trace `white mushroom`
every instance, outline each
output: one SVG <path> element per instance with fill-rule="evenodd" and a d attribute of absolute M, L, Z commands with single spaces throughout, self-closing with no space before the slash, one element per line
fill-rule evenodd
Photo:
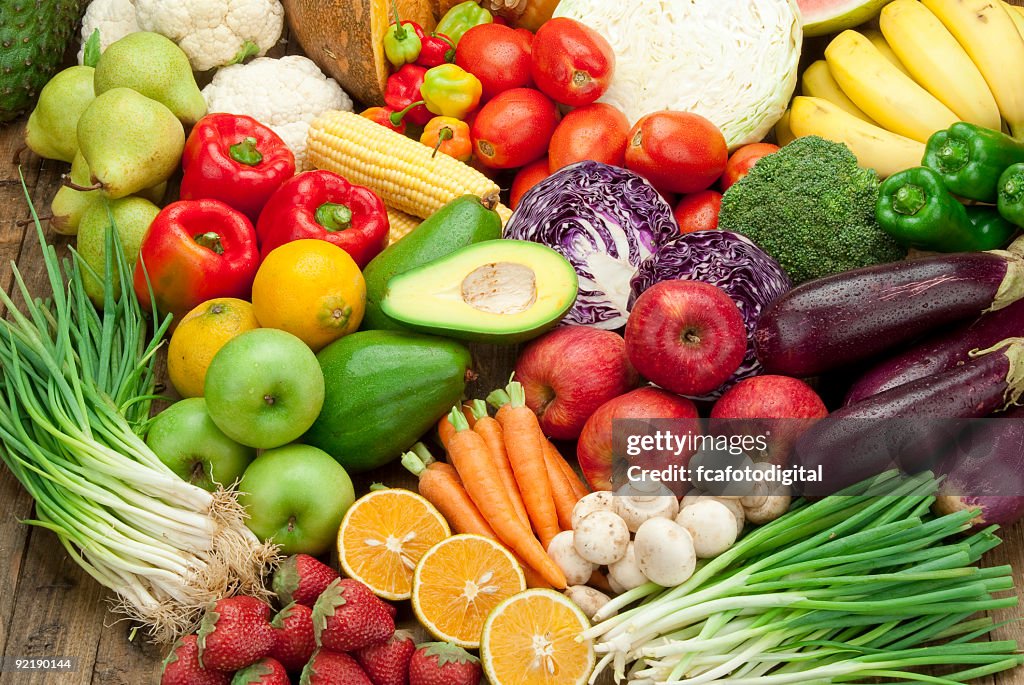
<path fill-rule="evenodd" d="M 745 509 L 745 514 L 749 522 L 759 525 L 768 523 L 780 517 L 788 511 L 791 501 L 791 495 L 773 495 L 767 497 L 765 501 L 760 507 L 753 509 Z"/>
<path fill-rule="evenodd" d="M 608 584 L 614 594 L 617 595 L 623 594 L 627 590 L 625 588 L 615 581 L 612 577 L 608 576 L 607 578 Z"/>
<path fill-rule="evenodd" d="M 588 619 L 592 619 L 596 613 L 610 601 L 610 597 L 596 589 L 583 585 L 572 585 L 565 590 L 564 594 L 581 609 Z M 616 615 L 613 613 L 608 616 Z"/>
<path fill-rule="evenodd" d="M 613 509 L 626 523 L 629 530 L 634 533 L 644 521 L 656 517 L 673 519 L 679 510 L 679 503 L 674 494 L 662 485 L 659 489 L 650 494 L 637 492 L 630 484 L 626 484 L 615 493 Z"/>
<path fill-rule="evenodd" d="M 597 566 L 583 558 L 576 552 L 574 545 L 574 531 L 562 531 L 549 542 L 547 553 L 555 563 L 564 572 L 568 585 L 580 585 L 586 583 Z"/>
<path fill-rule="evenodd" d="M 614 497 L 612 492 L 608 491 L 597 491 L 588 494 L 580 499 L 574 507 L 572 514 L 572 526 L 574 530 L 583 518 L 589 514 L 598 511 L 605 510 L 609 511 L 613 509 L 613 503 Z"/>
<path fill-rule="evenodd" d="M 691 577 L 695 570 L 696 558 L 692 537 L 687 530 L 670 519 L 652 518 L 642 524 L 635 535 L 635 555 L 639 566 L 648 579 L 659 585 L 669 587 L 681 584 Z"/>
<path fill-rule="evenodd" d="M 763 506 L 770 495 L 777 495 L 786 494 L 785 489 L 773 483 L 765 478 L 759 480 L 755 479 L 749 485 L 751 491 L 739 500 L 744 508 L 753 509 L 757 509 Z M 758 462 L 753 465 L 753 469 L 758 471 L 767 472 L 771 470 L 772 464 L 765 462 Z"/>
<path fill-rule="evenodd" d="M 635 542 L 630 542 L 627 547 L 627 551 L 624 557 L 608 566 L 608 575 L 609 583 L 614 582 L 616 587 L 621 587 L 625 591 L 644 585 L 648 580 L 636 561 L 635 552 Z"/>
<path fill-rule="evenodd" d="M 574 547 L 579 556 L 593 564 L 604 565 L 613 563 L 624 557 L 629 541 L 629 530 L 622 518 L 612 511 L 600 510 L 584 516 L 574 530 Z"/>
<path fill-rule="evenodd" d="M 712 558 L 727 550 L 736 542 L 737 530 L 735 517 L 726 505 L 719 501 L 711 499 L 704 499 L 682 509 L 674 520 L 691 534 L 696 555 L 700 559 Z"/>
<path fill-rule="evenodd" d="M 740 499 L 732 497 L 720 497 L 702 494 L 697 491 L 693 491 L 683 497 L 680 503 L 680 511 L 698 502 L 710 500 L 719 502 L 728 508 L 735 518 L 737 534 L 737 539 L 742 533 L 746 519 L 744 509 L 740 502 Z"/>

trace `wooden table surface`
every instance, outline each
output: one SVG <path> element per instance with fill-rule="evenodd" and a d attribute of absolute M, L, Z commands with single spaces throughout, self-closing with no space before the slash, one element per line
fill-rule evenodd
<path fill-rule="evenodd" d="M 22 657 L 74 657 L 78 661 L 76 673 L 0 673 L 0 683 L 24 685 L 157 685 L 162 651 L 139 637 L 129 640 L 130 625 L 106 611 L 110 595 L 69 559 L 52 532 L 19 523 L 32 516 L 32 501 L 5 467 L 0 467 L 0 594 L 0 653 L 7 659 Z M 23 119 L 0 128 L 0 286 L 9 292 L 13 282 L 10 264 L 15 261 L 33 292 L 42 292 L 44 277 L 34 226 L 25 223 L 29 216 L 15 158 L 23 144 Z M 20 153 L 21 169 L 31 197 L 40 214 L 45 214 L 67 164 L 37 158 L 25 149 Z M 476 366 L 481 376 L 471 394 L 503 384 L 514 358 L 513 349 L 481 348 L 475 350 Z M 1019 595 L 1024 596 L 1024 522 L 1004 532 L 1006 543 L 989 554 L 985 561 L 987 565 L 1011 564 L 1015 567 Z M 393 485 L 412 486 L 412 481 L 402 469 L 391 467 L 358 480 L 364 492 L 371 479 Z M 987 685 L 1024 685 L 1023 669 L 978 681 Z M 1015 622 L 996 632 L 1000 639 L 1014 638 L 1024 644 L 1024 624 Z M 998 621 L 1023 617 L 1024 608 L 997 614 Z M 59 246 L 69 245 L 71 238 L 50 233 L 47 239 Z"/>

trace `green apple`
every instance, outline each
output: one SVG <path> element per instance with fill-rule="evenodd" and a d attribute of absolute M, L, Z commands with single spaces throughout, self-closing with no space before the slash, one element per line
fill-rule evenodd
<path fill-rule="evenodd" d="M 227 488 L 241 477 L 246 468 L 256 456 L 256 450 L 240 444 L 226 436 L 214 423 L 208 414 L 205 399 L 200 397 L 182 400 L 174 404 L 156 416 L 150 426 L 146 439 L 147 444 L 162 462 L 183 479 L 206 490 L 214 491 L 220 483 Z"/>
<path fill-rule="evenodd" d="M 308 445 L 294 444 L 262 452 L 247 468 L 239 485 L 239 500 L 249 515 L 246 524 L 259 539 L 282 545 L 281 554 L 304 553 L 317 556 L 327 551 L 335 541 L 343 516 L 355 499 L 352 481 L 343 467 L 326 452 Z"/>
<path fill-rule="evenodd" d="M 246 332 L 232 339 L 217 352 L 209 365 L 205 381 L 204 392 L 209 413 L 216 425 L 229 437 L 245 445 L 267 449 L 281 446 L 298 438 L 314 423 L 322 407 L 325 393 L 325 382 L 320 366 L 312 350 L 296 336 L 278 329 L 262 328 Z"/>

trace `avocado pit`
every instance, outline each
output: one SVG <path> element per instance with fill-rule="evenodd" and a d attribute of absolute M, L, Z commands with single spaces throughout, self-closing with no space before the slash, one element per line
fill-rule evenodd
<path fill-rule="evenodd" d="M 461 285 L 461 292 L 463 300 L 476 310 L 494 314 L 515 314 L 528 310 L 537 300 L 536 274 L 533 269 L 521 264 L 509 262 L 496 262 L 477 267 L 464 278 Z"/>

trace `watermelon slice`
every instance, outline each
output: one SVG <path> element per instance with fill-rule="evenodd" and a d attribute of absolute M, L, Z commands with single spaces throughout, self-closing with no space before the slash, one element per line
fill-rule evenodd
<path fill-rule="evenodd" d="M 892 0 L 797 0 L 804 22 L 804 36 L 817 36 L 835 33 L 854 27 L 877 16 L 881 9 Z"/>

